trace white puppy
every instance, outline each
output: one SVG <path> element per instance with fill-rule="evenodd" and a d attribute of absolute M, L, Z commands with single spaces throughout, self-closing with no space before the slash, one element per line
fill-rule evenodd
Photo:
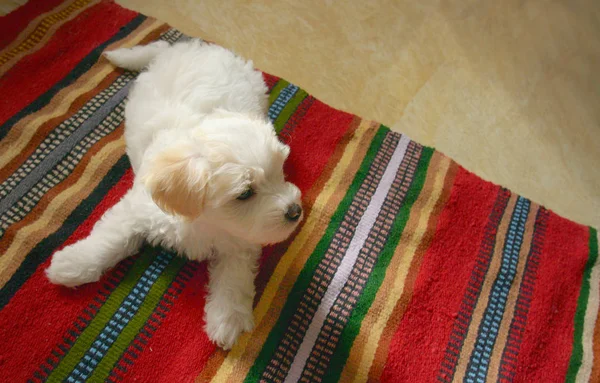
<path fill-rule="evenodd" d="M 88 237 L 54 254 L 46 275 L 53 283 L 74 286 L 98 280 L 105 271 L 136 252 L 144 241 L 171 248 L 193 260 L 209 260 L 210 279 L 205 310 L 206 330 L 209 338 L 225 349 L 231 348 L 240 334 L 253 328 L 252 302 L 255 292 L 254 283 L 261 246 L 285 240 L 294 230 L 302 217 L 299 188 L 284 179 L 283 165 L 289 153 L 289 147 L 281 143 L 266 116 L 268 99 L 262 75 L 248 62 L 221 47 L 195 40 L 171 45 L 161 42 L 106 53 L 106 57 L 115 65 L 133 70 L 148 69 L 139 76 L 131 90 L 125 112 L 127 153 L 135 173 L 134 187 L 99 220 Z"/>

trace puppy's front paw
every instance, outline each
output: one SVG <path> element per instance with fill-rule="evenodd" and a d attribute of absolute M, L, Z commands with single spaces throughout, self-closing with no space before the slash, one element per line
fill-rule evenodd
<path fill-rule="evenodd" d="M 216 310 L 207 310 L 205 329 L 210 340 L 212 341 L 225 350 L 231 349 L 242 332 L 246 331 L 249 332 L 254 328 L 254 322 L 252 312 L 246 313 L 234 311 L 228 314 L 222 312 L 218 313 L 210 312 Z"/>
<path fill-rule="evenodd" d="M 63 249 L 55 253 L 52 258 L 51 264 L 46 271 L 46 275 L 51 282 L 69 287 L 73 287 L 92 282 L 98 281 L 102 275 L 103 271 L 99 266 L 90 262 L 90 253 L 91 249 L 87 249 L 83 242 L 78 242 Z"/>

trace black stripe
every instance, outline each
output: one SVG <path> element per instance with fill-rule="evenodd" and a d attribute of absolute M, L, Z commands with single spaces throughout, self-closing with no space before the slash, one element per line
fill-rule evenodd
<path fill-rule="evenodd" d="M 91 194 L 79 204 L 77 208 L 73 211 L 57 231 L 38 243 L 36 247 L 28 254 L 12 277 L 0 291 L 0 310 L 7 304 L 14 295 L 42 263 L 85 221 L 111 188 L 119 181 L 130 166 L 127 156 L 123 155 L 111 169 Z"/>
<path fill-rule="evenodd" d="M 147 17 L 140 14 L 133 19 L 109 39 L 92 50 L 86 57 L 81 60 L 69 74 L 58 82 L 42 95 L 6 121 L 0 128 L 0 141 L 4 138 L 13 126 L 20 120 L 26 116 L 39 110 L 48 104 L 53 97 L 62 89 L 70 85 L 89 70 L 98 60 L 104 49 L 109 45 L 126 37 L 144 21 Z"/>

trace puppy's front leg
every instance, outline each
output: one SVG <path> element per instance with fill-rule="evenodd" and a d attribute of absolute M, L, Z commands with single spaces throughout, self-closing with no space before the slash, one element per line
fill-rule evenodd
<path fill-rule="evenodd" d="M 62 249 L 53 255 L 50 267 L 46 271 L 49 280 L 53 283 L 72 287 L 99 280 L 103 273 L 125 258 L 135 253 L 142 244 L 143 239 L 139 234 L 143 227 L 142 218 L 136 208 L 136 202 L 138 198 L 131 189 L 117 204 L 107 211 L 94 227 L 90 235 L 86 238 Z"/>
<path fill-rule="evenodd" d="M 216 258 L 212 260 L 209 266 L 210 279 L 209 284 L 209 292 L 205 309 L 206 331 L 210 339 L 224 349 L 230 349 L 243 331 L 250 331 L 254 328 L 253 311 L 252 306 L 255 293 L 254 279 L 256 275 L 260 248 L 255 248 L 233 254 L 217 254 Z"/>

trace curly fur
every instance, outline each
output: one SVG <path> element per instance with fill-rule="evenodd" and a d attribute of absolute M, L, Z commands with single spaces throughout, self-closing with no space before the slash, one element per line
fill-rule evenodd
<path fill-rule="evenodd" d="M 136 176 L 131 190 L 98 221 L 89 237 L 55 253 L 46 274 L 51 282 L 71 287 L 98 280 L 105 271 L 136 252 L 144 241 L 171 248 L 193 260 L 209 260 L 210 279 L 205 314 L 207 335 L 222 348 L 231 348 L 241 332 L 253 329 L 252 305 L 254 294 L 254 282 L 261 246 L 282 241 L 294 231 L 301 217 L 290 219 L 289 212 L 292 206 L 300 204 L 300 192 L 296 186 L 285 181 L 283 166 L 290 148 L 280 142 L 266 116 L 268 99 L 262 75 L 248 62 L 221 47 L 194 40 L 173 45 L 162 42 L 104 53 L 114 65 L 133 70 L 146 69 L 137 79 L 131 91 L 125 113 L 126 119 L 125 137 L 128 155 Z M 256 193 L 247 200 L 237 198 L 250 188 Z"/>

